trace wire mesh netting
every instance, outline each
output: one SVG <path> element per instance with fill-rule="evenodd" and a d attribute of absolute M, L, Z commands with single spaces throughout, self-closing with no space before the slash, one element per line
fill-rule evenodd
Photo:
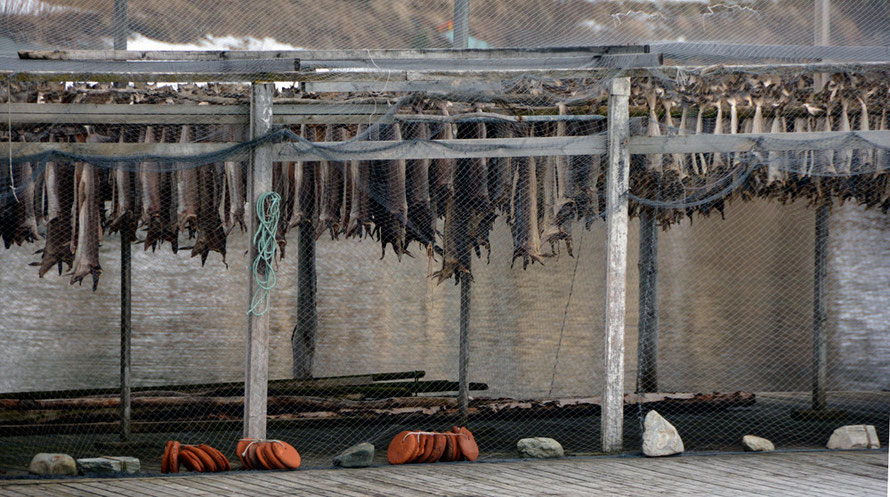
<path fill-rule="evenodd" d="M 234 462 L 243 431 L 245 359 L 253 199 L 250 157 L 258 148 L 273 150 L 271 189 L 280 201 L 273 231 L 275 285 L 269 293 L 268 437 L 293 443 L 308 467 L 329 466 L 336 453 L 363 441 L 377 446 L 376 463 L 384 463 L 389 440 L 404 430 L 445 431 L 464 423 L 473 431 L 482 459 L 515 458 L 518 439 L 539 436 L 556 438 L 570 455 L 599 453 L 603 357 L 608 159 L 609 81 L 654 53 L 669 65 L 633 70 L 630 102 L 629 225 L 624 387 L 624 448 L 640 451 L 645 414 L 655 409 L 677 427 L 688 451 L 740 451 L 743 435 L 766 436 L 782 449 L 823 447 L 835 427 L 872 424 L 885 445 L 890 408 L 887 318 L 890 141 L 873 131 L 887 131 L 888 85 L 887 63 L 887 2 L 838 3 L 832 12 L 833 42 L 860 47 L 812 48 L 814 2 L 564 2 L 485 3 L 472 10 L 470 25 L 478 47 L 533 47 L 648 42 L 614 56 L 555 54 L 437 61 L 435 52 L 301 61 L 310 82 L 276 84 L 271 132 L 249 130 L 250 86 L 230 83 L 103 84 L 96 75 L 123 70 L 113 62 L 21 60 L 8 54 L 22 48 L 109 48 L 111 7 L 90 2 L 7 3 L 0 29 L 10 41 L 1 93 L 8 116 L 2 139 L 10 154 L 0 159 L 0 272 L 5 359 L 0 363 L 0 469 L 16 475 L 37 452 L 65 452 L 79 458 L 119 452 L 141 457 L 143 471 L 158 472 L 167 439 L 216 447 Z M 244 10 L 225 2 L 194 23 L 193 3 L 130 3 L 130 40 L 155 48 L 427 48 L 448 47 L 452 3 L 370 1 L 278 5 Z M 132 420 L 126 442 L 120 436 L 121 266 L 132 265 Z M 293 59 L 225 60 L 227 70 L 260 75 L 293 67 Z M 469 332 L 469 407 L 459 406 L 461 315 Z M 711 64 L 827 61 L 837 65 L 822 74 L 807 67 L 714 69 Z M 814 393 L 814 334 L 826 336 L 824 403 Z M 216 62 L 145 61 L 152 71 L 215 71 Z M 412 82 L 405 72 L 441 69 L 465 69 L 458 80 Z M 678 153 L 670 145 L 704 134 L 712 141 L 708 152 Z M 51 82 L 36 70 L 90 74 L 88 81 Z M 326 71 L 380 76 L 375 80 L 319 80 Z M 757 135 L 740 148 L 719 139 L 724 135 Z M 590 72 L 559 78 L 535 72 L 549 69 Z M 503 68 L 497 79 L 472 74 Z"/>

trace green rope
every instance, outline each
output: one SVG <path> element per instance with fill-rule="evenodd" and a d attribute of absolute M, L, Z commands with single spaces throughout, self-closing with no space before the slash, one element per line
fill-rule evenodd
<path fill-rule="evenodd" d="M 252 274 L 257 287 L 252 299 L 251 305 L 247 313 L 249 315 L 262 316 L 270 309 L 270 291 L 276 286 L 276 277 L 273 265 L 278 247 L 276 237 L 279 218 L 281 196 L 274 192 L 266 192 L 260 195 L 256 203 L 256 213 L 259 223 L 253 241 L 257 254 L 252 264 Z M 260 271 L 261 263 L 266 270 Z M 268 208 L 265 207 L 268 200 Z"/>

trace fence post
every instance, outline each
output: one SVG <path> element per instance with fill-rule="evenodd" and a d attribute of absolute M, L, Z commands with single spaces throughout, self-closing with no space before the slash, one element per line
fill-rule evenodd
<path fill-rule="evenodd" d="M 469 380 L 468 374 L 470 321 L 471 307 L 471 278 L 469 273 L 459 274 L 460 282 L 460 304 L 459 327 L 459 376 L 458 405 L 461 425 L 467 424 L 468 418 Z M 472 258 L 467 247 L 465 258 L 462 254 L 466 268 L 469 272 Z"/>
<path fill-rule="evenodd" d="M 658 344 L 658 263 L 657 259 L 658 251 L 658 230 L 654 207 L 642 207 L 639 215 L 640 231 L 638 271 L 639 269 L 639 309 L 638 332 L 638 392 L 658 392 L 657 356 Z"/>
<path fill-rule="evenodd" d="M 612 79 L 608 107 L 608 153 L 607 200 L 606 204 L 607 218 L 606 275 L 603 363 L 604 379 L 601 415 L 601 445 L 604 452 L 622 451 L 624 392 L 624 352 L 628 218 L 628 187 L 630 158 L 628 149 L 629 129 L 629 108 L 630 78 L 622 77 Z"/>
<path fill-rule="evenodd" d="M 260 315 L 248 314 L 247 319 L 244 407 L 244 437 L 264 439 L 266 434 L 269 343 L 270 311 Z M 249 213 L 249 239 L 250 243 L 248 268 L 252 264 L 257 254 L 253 241 L 259 223 L 256 214 L 256 203 L 259 195 L 272 190 L 272 155 L 270 147 L 267 145 L 254 148 L 251 155 L 248 185 Z M 275 86 L 271 83 L 254 83 L 251 88 L 250 109 L 250 135 L 251 139 L 261 136 L 269 132 L 272 126 L 272 100 Z M 252 272 L 248 270 L 249 288 L 245 309 L 249 309 L 254 294 L 257 288 Z M 261 265 L 259 272 L 269 269 Z"/>

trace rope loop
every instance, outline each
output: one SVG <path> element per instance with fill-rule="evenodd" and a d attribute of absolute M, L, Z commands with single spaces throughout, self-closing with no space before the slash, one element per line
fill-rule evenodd
<path fill-rule="evenodd" d="M 270 291 L 276 286 L 276 276 L 273 263 L 274 263 L 278 248 L 276 237 L 279 218 L 281 197 L 276 192 L 265 192 L 258 197 L 256 204 L 256 214 L 259 222 L 253 241 L 256 251 L 256 256 L 252 264 L 252 274 L 257 288 L 253 296 L 247 315 L 263 316 L 270 308 Z"/>

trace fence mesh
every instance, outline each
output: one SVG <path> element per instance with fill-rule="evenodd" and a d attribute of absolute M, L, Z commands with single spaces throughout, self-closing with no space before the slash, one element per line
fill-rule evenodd
<path fill-rule="evenodd" d="M 178 85 L 24 82 L 16 74 L 29 68 L 10 53 L 21 48 L 108 48 L 111 7 L 91 2 L 7 3 L 0 32 L 11 40 L 1 94 L 8 114 L 2 142 L 34 145 L 0 160 L 0 299 L 5 358 L 0 364 L 0 470 L 18 475 L 36 452 L 66 452 L 78 458 L 106 454 L 140 456 L 144 471 L 158 472 L 166 440 L 214 446 L 236 463 L 236 443 L 242 435 L 251 215 L 249 154 L 258 146 L 275 147 L 271 189 L 280 196 L 274 288 L 270 292 L 269 438 L 289 441 L 301 452 L 305 467 L 330 466 L 332 456 L 359 442 L 372 442 L 383 464 L 390 439 L 403 430 L 446 430 L 462 422 L 458 399 L 461 306 L 469 310 L 469 420 L 483 459 L 516 458 L 516 440 L 536 436 L 555 437 L 570 455 L 599 453 L 606 251 L 608 82 L 632 63 L 631 57 L 581 79 L 521 75 L 406 91 L 389 74 L 438 66 L 430 59 L 347 61 L 358 72 L 375 69 L 388 77 L 369 86 L 331 87 L 278 83 L 274 100 L 282 116 L 269 133 L 251 138 L 247 124 L 248 86 L 224 83 Z M 630 101 L 631 137 L 714 135 L 715 151 L 691 154 L 653 147 L 630 158 L 624 450 L 640 451 L 644 416 L 654 408 L 678 428 L 688 451 L 740 451 L 743 434 L 768 437 L 781 449 L 823 447 L 833 429 L 846 424 L 875 424 L 881 443 L 887 443 L 888 378 L 887 289 L 890 283 L 888 141 L 865 132 L 887 129 L 888 77 L 885 69 L 841 64 L 886 60 L 887 2 L 838 3 L 832 12 L 833 42 L 861 48 L 812 49 L 813 2 L 563 2 L 485 3 L 472 10 L 470 25 L 478 46 L 527 47 L 647 42 L 670 63 L 696 64 L 634 72 Z M 426 48 L 447 47 L 451 2 L 319 2 L 299 7 L 269 3 L 236 17 L 237 2 L 217 5 L 196 24 L 189 3 L 130 3 L 131 48 Z M 132 424 L 128 442 L 121 442 L 119 404 L 121 243 L 130 245 L 132 270 Z M 827 409 L 812 407 L 814 288 L 821 270 L 827 335 Z M 809 69 L 716 70 L 708 65 L 738 62 L 816 62 L 828 58 L 840 68 L 820 75 Z M 170 143 L 172 153 L 92 154 L 78 144 Z M 99 120 L 75 104 L 124 104 L 153 111 Z M 744 150 L 721 150 L 719 135 L 765 134 Z M 411 148 L 425 145 L 467 158 L 415 159 Z M 777 151 L 782 134 L 848 132 L 801 141 Z M 816 259 L 820 214 L 828 225 L 825 262 Z M 263 72 L 270 61 L 231 62 L 242 72 Z M 64 104 L 42 115 L 12 104 Z M 67 60 L 52 67 L 85 72 L 93 63 Z M 374 161 L 354 151 L 364 142 L 377 142 Z M 564 69 L 589 69 L 590 58 L 566 61 Z M 530 138 L 507 146 L 485 143 L 505 138 Z M 529 69 L 551 68 L 542 60 L 523 60 Z M 587 142 L 597 153 L 571 153 Z M 563 139 L 556 147 L 536 138 Z M 472 290 L 462 303 L 462 281 Z"/>

